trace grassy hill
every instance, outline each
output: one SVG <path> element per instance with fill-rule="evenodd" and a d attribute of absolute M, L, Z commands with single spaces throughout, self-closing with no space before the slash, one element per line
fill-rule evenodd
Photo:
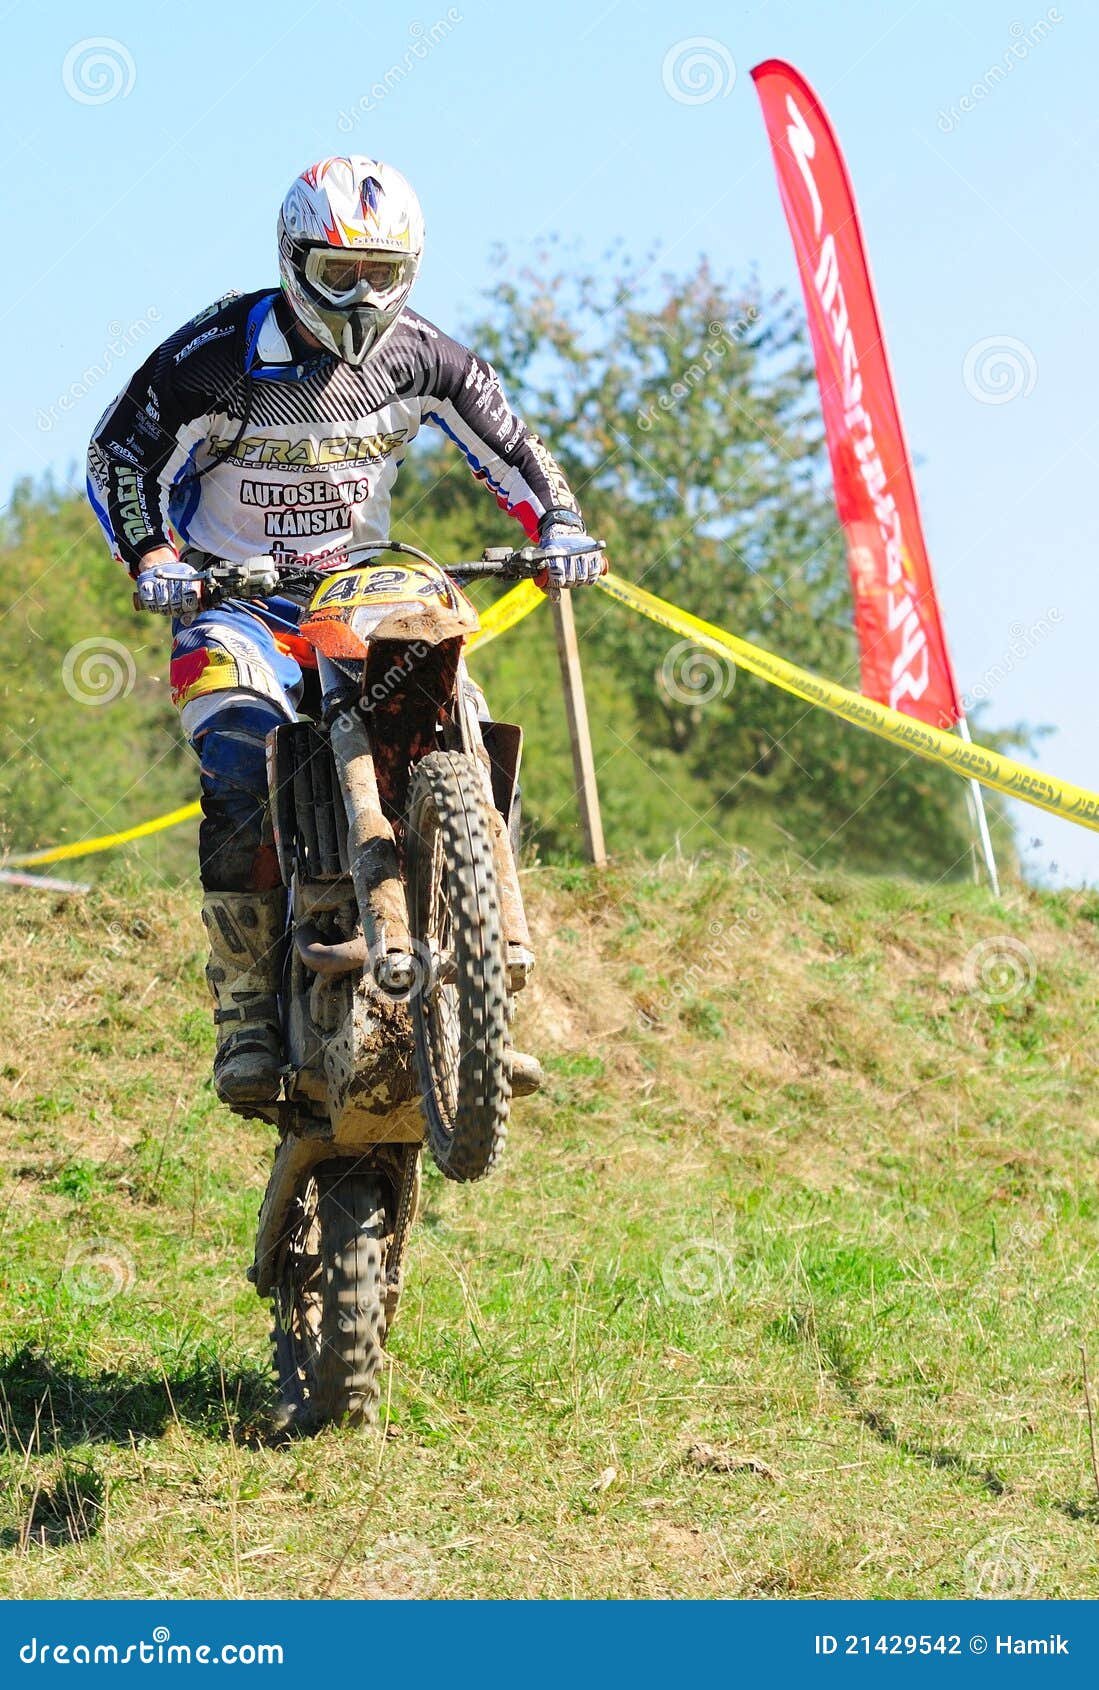
<path fill-rule="evenodd" d="M 962 1596 L 974 1593 L 1094 1596 L 1097 1506 L 1079 1345 L 1096 1350 L 1096 998 L 1099 902 L 1014 890 L 1002 907 L 974 888 L 817 876 L 730 857 L 588 871 L 537 869 L 526 876 L 542 969 L 523 1007 L 522 1041 L 548 1055 L 549 1090 L 517 1107 L 502 1173 L 470 1191 L 430 1178 L 387 1380 L 385 1437 L 338 1433 L 282 1448 L 271 1440 L 264 1311 L 243 1277 L 271 1139 L 225 1113 L 208 1088 L 210 1042 L 194 900 L 179 891 L 143 898 L 123 880 L 75 903 L 23 891 L 0 899 L 4 1269 L 0 1292 L 1 1592 L 19 1596 Z"/>

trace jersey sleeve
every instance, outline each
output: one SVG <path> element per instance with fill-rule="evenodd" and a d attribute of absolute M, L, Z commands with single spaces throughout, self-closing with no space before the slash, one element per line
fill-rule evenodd
<path fill-rule="evenodd" d="M 216 330 L 216 319 L 236 296 L 228 296 L 189 321 L 152 353 L 97 423 L 88 451 L 88 498 L 112 548 L 135 576 L 145 553 L 172 542 L 168 515 L 170 490 L 205 431 L 200 422 L 207 407 L 200 385 L 180 382 L 180 367 L 210 333 L 207 322 Z"/>
<path fill-rule="evenodd" d="M 477 479 L 483 481 L 494 494 L 500 507 L 515 516 L 531 539 L 537 539 L 540 522 L 549 511 L 567 511 L 580 515 L 579 506 L 564 473 L 546 446 L 511 409 L 493 367 L 458 342 L 427 325 L 431 337 L 431 381 L 423 400 L 422 420 L 436 426 L 457 445 Z"/>

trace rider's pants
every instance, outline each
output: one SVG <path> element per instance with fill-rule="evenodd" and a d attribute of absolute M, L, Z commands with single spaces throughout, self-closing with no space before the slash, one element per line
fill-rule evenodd
<path fill-rule="evenodd" d="M 278 870 L 267 817 L 265 739 L 271 729 L 295 717 L 313 652 L 296 632 L 302 612 L 294 602 L 278 597 L 250 607 L 227 605 L 202 612 L 188 628 L 175 623 L 170 673 L 173 700 L 180 710 L 182 726 L 200 761 L 203 818 L 199 839 L 200 877 L 205 890 L 235 892 L 266 889 L 278 883 Z"/>
<path fill-rule="evenodd" d="M 265 740 L 272 728 L 296 718 L 309 671 L 315 672 L 315 653 L 296 631 L 304 612 L 292 600 L 273 598 L 248 607 L 232 604 L 203 611 L 188 628 L 175 623 L 170 672 L 173 699 L 180 711 L 182 726 L 200 761 L 203 818 L 199 838 L 200 879 L 205 890 L 227 892 L 264 890 L 278 884 L 279 873 L 268 816 Z M 483 693 L 463 670 L 463 681 L 483 719 L 488 715 Z"/>

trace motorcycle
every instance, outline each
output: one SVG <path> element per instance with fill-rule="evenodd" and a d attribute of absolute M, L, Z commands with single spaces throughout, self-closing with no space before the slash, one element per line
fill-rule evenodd
<path fill-rule="evenodd" d="M 419 1203 L 423 1143 L 446 1178 L 467 1183 L 491 1174 L 503 1152 L 513 1091 L 509 1026 L 514 1002 L 534 964 L 516 868 L 522 730 L 487 718 L 462 656 L 479 618 L 460 583 L 479 578 L 529 580 L 545 567 L 544 551 L 488 549 L 478 561 L 444 567 L 414 546 L 393 542 L 349 549 L 346 565 L 324 571 L 264 557 L 202 570 L 204 604 L 296 594 L 309 605 L 297 632 L 316 653 L 320 693 L 314 717 L 280 725 L 267 738 L 267 764 L 274 842 L 288 901 L 280 1006 L 286 1059 L 281 1099 L 238 1110 L 271 1121 L 280 1133 L 260 1214 L 250 1280 L 274 1308 L 273 1347 L 284 1428 L 309 1433 L 331 1423 L 365 1425 L 376 1419 L 385 1341 L 397 1312 L 409 1239 Z"/>

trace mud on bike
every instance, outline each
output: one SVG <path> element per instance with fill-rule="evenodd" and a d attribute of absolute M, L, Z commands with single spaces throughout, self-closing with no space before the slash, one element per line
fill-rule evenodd
<path fill-rule="evenodd" d="M 202 570 L 204 604 L 294 595 L 307 607 L 298 631 L 316 654 L 320 693 L 315 717 L 282 724 L 267 739 L 268 781 L 275 848 L 289 899 L 279 999 L 286 1062 L 280 1099 L 236 1108 L 277 1125 L 279 1138 L 261 1211 L 250 1279 L 274 1308 L 273 1345 L 284 1426 L 308 1432 L 330 1423 L 369 1424 L 376 1415 L 385 1340 L 397 1310 L 408 1243 L 418 1204 L 423 1143 L 446 1178 L 473 1182 L 491 1173 L 503 1150 L 513 1093 L 534 1089 L 539 1074 L 523 1070 L 508 1037 L 514 999 L 534 965 L 516 868 L 521 728 L 484 718 L 482 697 L 467 676 L 462 650 L 480 622 L 460 583 L 476 578 L 531 579 L 546 566 L 545 551 L 495 549 L 476 561 L 443 567 L 414 547 L 393 543 L 349 549 L 346 565 L 324 571 L 262 558 Z"/>

